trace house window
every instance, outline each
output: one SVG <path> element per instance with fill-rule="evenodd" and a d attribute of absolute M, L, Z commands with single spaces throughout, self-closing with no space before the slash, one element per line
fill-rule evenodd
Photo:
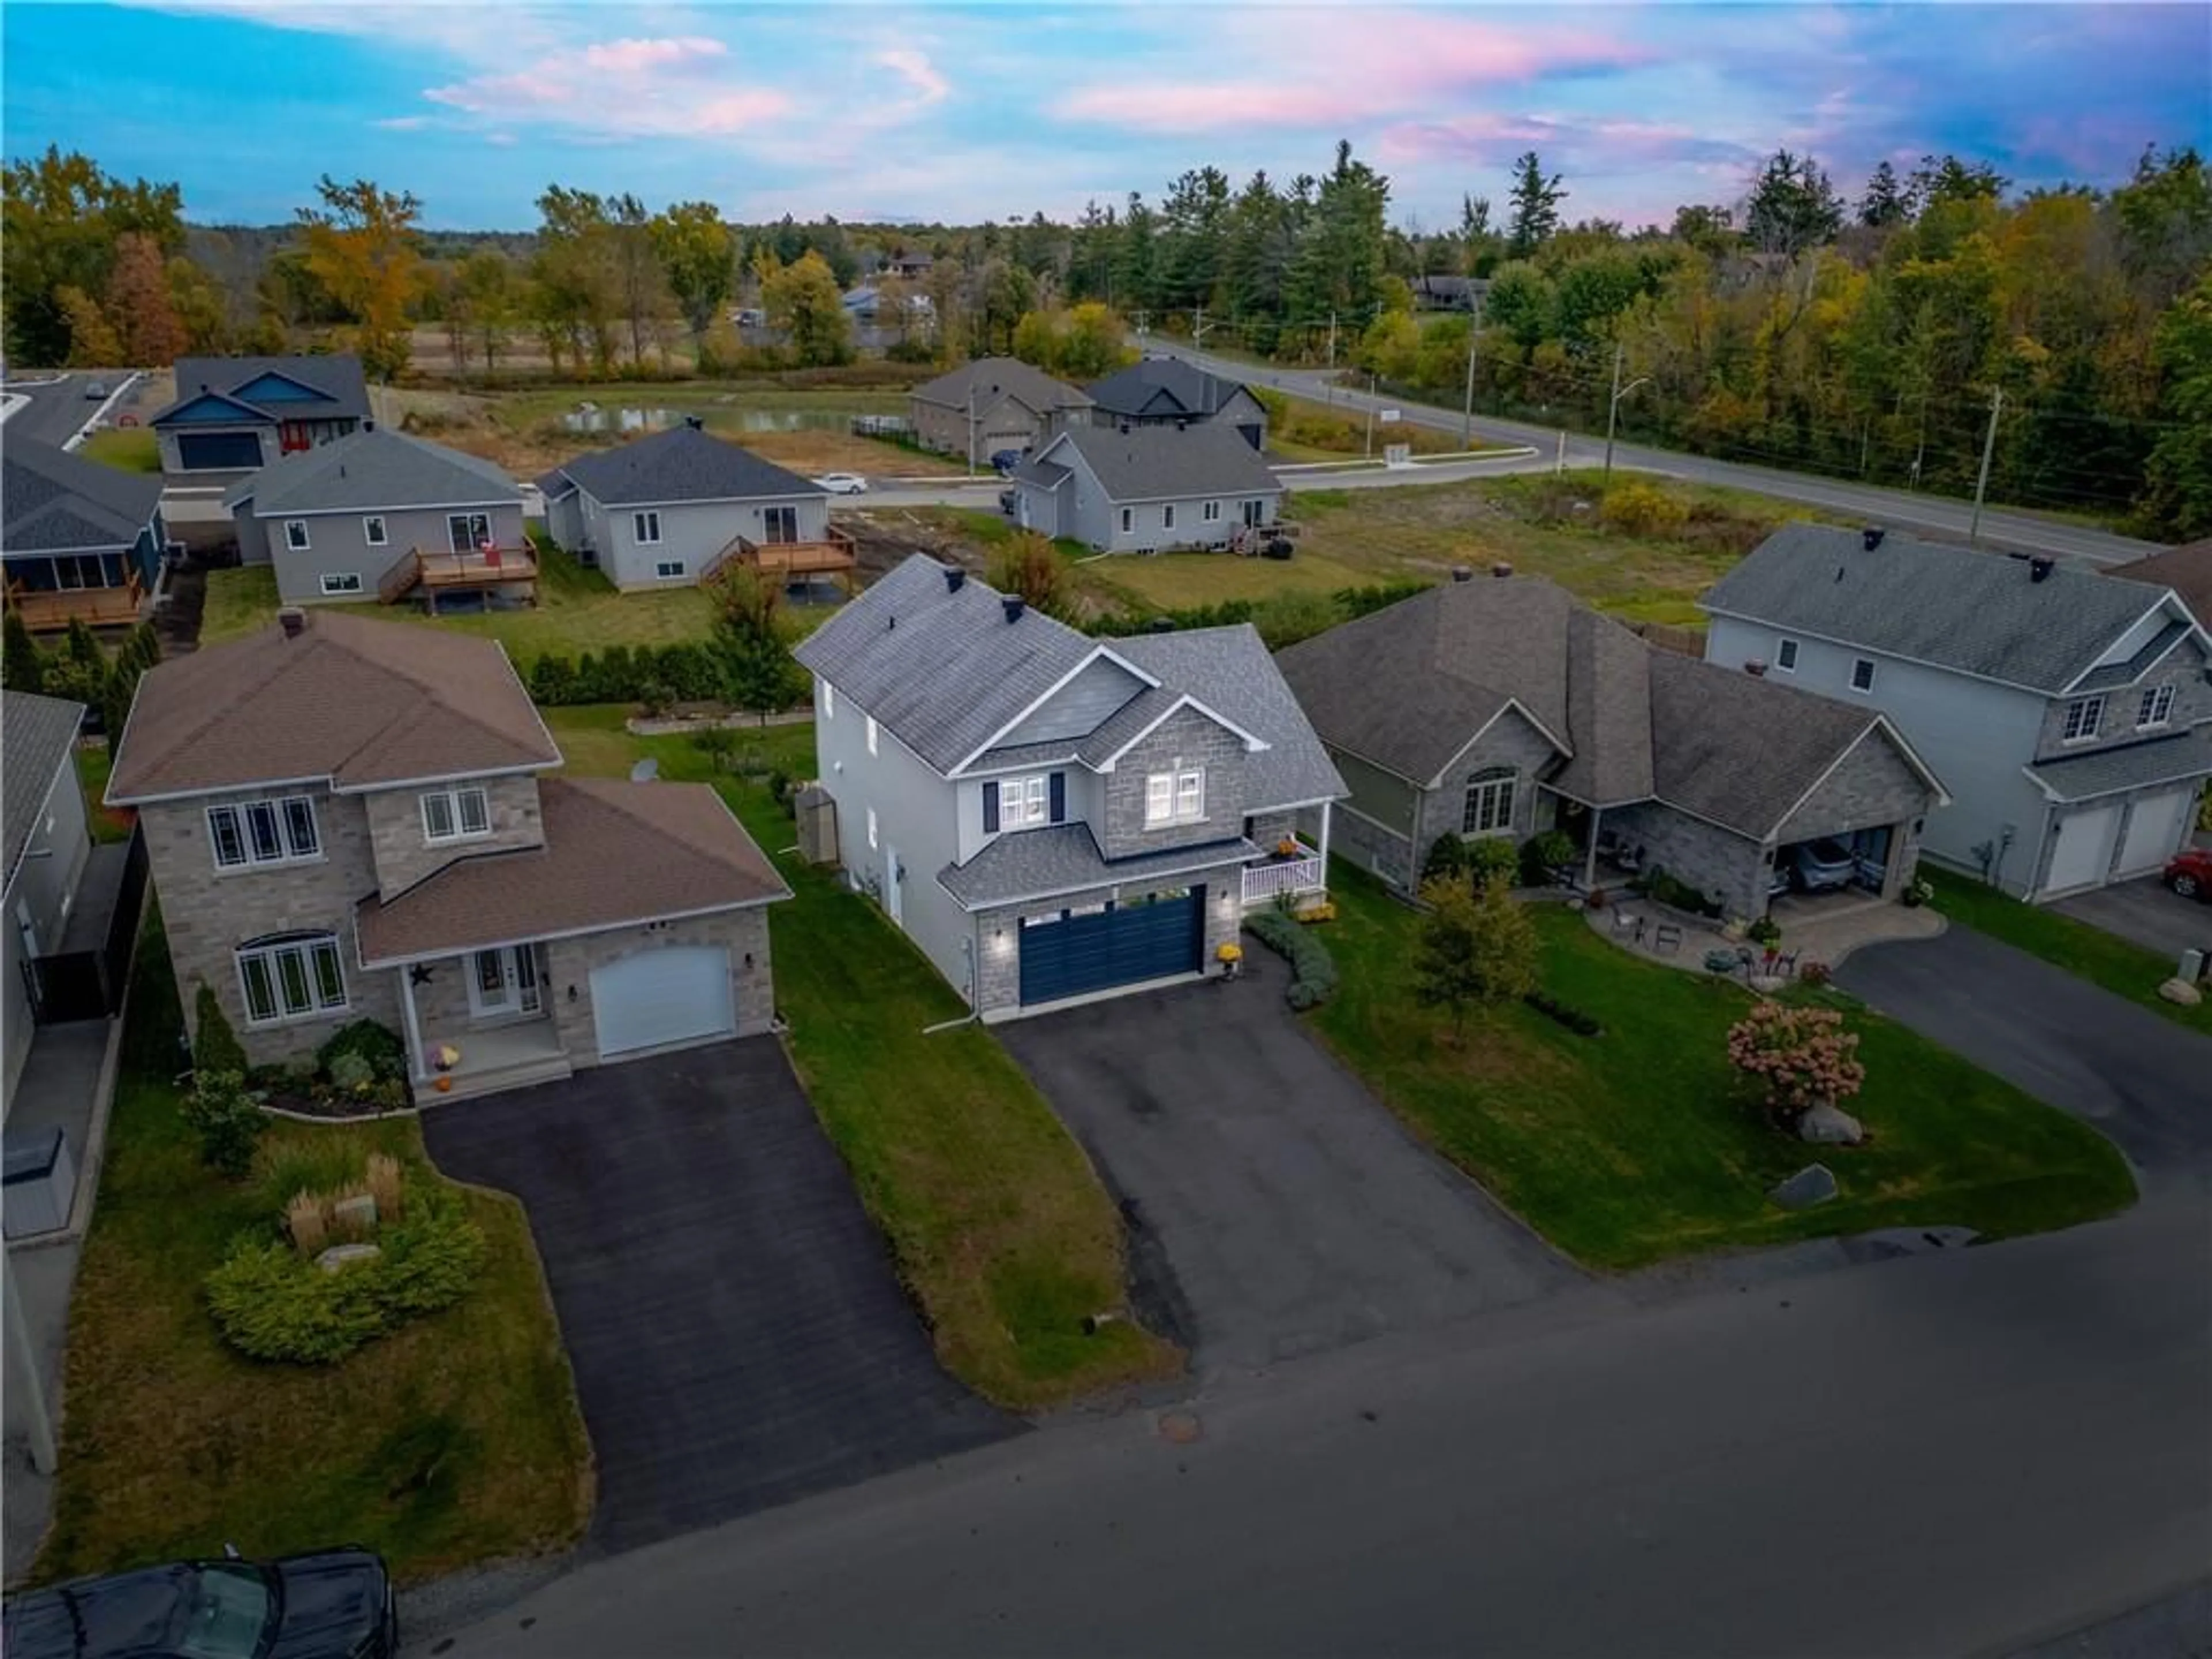
<path fill-rule="evenodd" d="M 362 522 L 364 540 L 367 545 L 379 547 L 386 546 L 388 539 L 386 519 L 380 514 L 364 517 Z"/>
<path fill-rule="evenodd" d="M 1511 833 L 1512 829 L 1516 781 L 1514 771 L 1506 768 L 1489 768 L 1477 773 L 1468 781 L 1463 806 L 1462 834 L 1472 836 Z"/>
<path fill-rule="evenodd" d="M 1854 659 L 1850 672 L 1850 684 L 1853 690 L 1863 693 L 1870 692 L 1875 683 L 1875 665 L 1869 659 L 1859 658 Z"/>
<path fill-rule="evenodd" d="M 1162 514 L 1163 529 L 1172 530 L 1176 526 L 1176 506 L 1172 502 L 1163 505 Z"/>
<path fill-rule="evenodd" d="M 872 851 L 878 848 L 878 823 L 876 810 L 871 806 L 866 811 L 866 828 L 868 846 Z"/>
<path fill-rule="evenodd" d="M 834 688 L 824 680 L 822 684 L 822 717 L 826 721 L 835 718 L 835 701 Z"/>
<path fill-rule="evenodd" d="M 363 590 L 363 579 L 359 573 L 325 573 L 319 577 L 320 592 L 325 597 L 339 597 L 361 594 Z"/>
<path fill-rule="evenodd" d="M 215 865 L 220 870 L 314 858 L 319 854 L 319 834 L 312 801 L 303 795 L 280 799 L 214 806 L 206 810 Z"/>
<path fill-rule="evenodd" d="M 662 560 L 655 562 L 655 577 L 661 579 L 679 579 L 686 574 L 686 565 L 683 560 Z"/>
<path fill-rule="evenodd" d="M 1122 532 L 1130 532 L 1133 528 L 1133 508 L 1127 507 L 1120 508 L 1120 528 Z"/>
<path fill-rule="evenodd" d="M 2085 741 L 2099 736 L 2104 709 L 2104 699 L 2100 695 L 2071 701 L 2065 706 L 2063 730 L 2063 740 L 2069 743 Z"/>
<path fill-rule="evenodd" d="M 878 725 L 874 716 L 868 716 L 866 721 L 865 732 L 866 750 L 872 757 L 878 754 Z"/>
<path fill-rule="evenodd" d="M 1204 816 L 1204 772 L 1202 769 L 1181 769 L 1149 775 L 1146 781 L 1146 826 L 1151 828 L 1200 821 Z"/>
<path fill-rule="evenodd" d="M 1211 524 L 1218 522 L 1222 517 L 1222 503 L 1218 501 L 1208 501 L 1202 504 L 1202 522 Z"/>
<path fill-rule="evenodd" d="M 1048 821 L 1048 779 L 1042 775 L 1007 781 L 1000 784 L 1000 827 L 1009 831 L 1043 824 Z"/>
<path fill-rule="evenodd" d="M 2164 726 L 2169 723 L 2176 689 L 2170 684 L 2145 690 L 2142 695 L 2136 723 L 2138 729 Z"/>
<path fill-rule="evenodd" d="M 639 545 L 657 545 L 661 539 L 659 518 L 657 511 L 635 512 L 633 515 L 634 538 Z"/>
<path fill-rule="evenodd" d="M 1243 501 L 1241 507 L 1243 525 L 1248 528 L 1259 527 L 1264 523 L 1265 513 L 1265 501 L 1255 499 L 1249 499 Z"/>
<path fill-rule="evenodd" d="M 326 933 L 277 936 L 242 947 L 235 954 L 249 1024 L 259 1025 L 343 1011 L 348 1005 L 341 956 L 334 936 Z"/>
<path fill-rule="evenodd" d="M 294 551 L 308 551 L 311 546 L 308 523 L 304 520 L 295 519 L 285 521 L 284 534 L 288 550 Z"/>
<path fill-rule="evenodd" d="M 799 539 L 796 507 L 785 506 L 765 508 L 762 513 L 764 542 L 769 544 L 796 544 Z"/>
<path fill-rule="evenodd" d="M 448 532 L 449 550 L 459 556 L 475 552 L 492 544 L 493 538 L 490 521 L 487 514 L 448 514 Z"/>
<path fill-rule="evenodd" d="M 485 836 L 490 833 L 487 792 L 481 786 L 430 792 L 419 797 L 426 842 L 433 844 Z"/>
<path fill-rule="evenodd" d="M 1778 642 L 1775 666 L 1781 672 L 1794 672 L 1797 667 L 1799 643 L 1796 639 L 1784 638 Z"/>

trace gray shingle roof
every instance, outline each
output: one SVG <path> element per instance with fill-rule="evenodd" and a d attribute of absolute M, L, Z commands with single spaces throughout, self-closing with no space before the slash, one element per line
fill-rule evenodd
<path fill-rule="evenodd" d="M 163 489 L 159 476 L 124 472 L 29 437 L 9 435 L 0 459 L 0 546 L 9 556 L 131 545 L 152 520 Z"/>
<path fill-rule="evenodd" d="M 1176 357 L 1146 358 L 1091 385 L 1085 390 L 1097 407 L 1116 414 L 1156 416 L 1177 410 L 1194 416 L 1212 416 L 1243 389 L 1241 383 L 1218 376 Z"/>
<path fill-rule="evenodd" d="M 2060 562 L 2036 582 L 2028 561 L 1887 532 L 1877 549 L 1866 550 L 1858 530 L 1802 523 L 1783 526 L 1721 580 L 1701 602 L 1705 609 L 2051 694 L 2063 690 L 2156 601 L 2141 585 Z"/>
<path fill-rule="evenodd" d="M 312 449 L 283 457 L 225 492 L 226 507 L 252 501 L 256 515 L 388 508 L 479 505 L 520 500 L 520 485 L 489 461 L 404 434 L 384 429 L 365 429 Z"/>
<path fill-rule="evenodd" d="M 1341 798 L 1349 793 L 1258 634 L 1249 624 L 1167 634 L 1138 635 L 1116 642 L 1118 653 L 1160 680 L 1170 691 L 1187 692 L 1215 713 L 1261 738 L 1269 747 L 1247 757 L 1249 811 Z M 1141 702 L 1159 694 L 1148 692 L 1134 701 Z"/>
<path fill-rule="evenodd" d="M 2030 774 L 2055 799 L 2071 802 L 2164 782 L 2182 781 L 2212 775 L 2212 726 L 2154 740 L 2059 758 L 2030 766 Z"/>
<path fill-rule="evenodd" d="M 281 374 L 322 394 L 319 400 L 288 400 L 264 405 L 248 404 L 270 421 L 299 416 L 369 418 L 371 412 L 362 368 L 358 357 L 345 354 L 325 355 L 181 358 L 173 366 L 178 399 L 151 419 L 158 426 L 207 391 L 235 398 L 237 392 L 267 374 Z"/>
<path fill-rule="evenodd" d="M 1182 429 L 1169 426 L 1139 427 L 1125 432 L 1105 427 L 1075 428 L 1047 447 L 1044 456 L 1060 455 L 1065 445 L 1078 451 L 1110 500 L 1117 502 L 1278 495 L 1284 488 L 1261 455 L 1231 428 L 1204 423 Z"/>
<path fill-rule="evenodd" d="M 550 499 L 563 495 L 573 485 L 609 506 L 653 506 L 697 501 L 825 495 L 818 485 L 705 430 L 685 423 L 611 449 L 586 453 L 548 472 L 538 482 Z"/>
<path fill-rule="evenodd" d="M 2191 624 L 2177 617 L 2162 629 L 2127 661 L 2098 667 L 2081 676 L 2074 688 L 2077 692 L 2093 692 L 2130 684 L 2156 663 L 2185 636 L 2191 633 Z"/>
<path fill-rule="evenodd" d="M 11 884 L 40 821 L 40 812 L 59 771 L 70 765 L 74 744 L 85 711 L 82 704 L 28 693 L 0 690 L 0 754 L 4 754 L 4 764 L 0 764 L 0 839 L 4 839 L 5 879 Z"/>
<path fill-rule="evenodd" d="M 937 874 L 939 884 L 965 908 L 972 910 L 1045 898 L 1109 884 L 1196 874 L 1209 870 L 1236 867 L 1262 855 L 1261 849 L 1245 838 L 1179 848 L 1109 862 L 1103 857 L 1087 825 L 1072 824 L 999 836 L 964 866 L 949 866 Z"/>
<path fill-rule="evenodd" d="M 1089 409 L 1093 400 L 1081 389 L 1060 381 L 1029 364 L 1010 356 L 975 359 L 915 388 L 909 396 L 917 401 L 954 409 L 966 409 L 972 387 L 978 412 L 1001 395 L 1011 395 L 1040 414 L 1060 409 Z"/>

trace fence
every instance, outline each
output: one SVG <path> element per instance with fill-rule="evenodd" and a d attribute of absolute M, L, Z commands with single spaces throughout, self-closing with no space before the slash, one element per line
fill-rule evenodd
<path fill-rule="evenodd" d="M 149 872 L 149 860 L 143 828 L 137 828 L 129 843 L 104 939 L 98 947 L 39 957 L 22 964 L 36 1024 L 45 1025 L 110 1017 L 118 1012 L 133 951 Z"/>

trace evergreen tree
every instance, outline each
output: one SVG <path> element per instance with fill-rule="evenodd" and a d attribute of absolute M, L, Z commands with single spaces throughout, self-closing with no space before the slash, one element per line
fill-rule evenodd
<path fill-rule="evenodd" d="M 0 622 L 0 683 L 9 690 L 39 694 L 46 690 L 46 659 L 18 610 L 9 605 Z"/>
<path fill-rule="evenodd" d="M 1910 221 L 1915 210 L 1911 196 L 1891 162 L 1885 159 L 1874 168 L 1856 209 L 1858 222 L 1875 228 L 1886 228 Z"/>
<path fill-rule="evenodd" d="M 1746 206 L 1745 232 L 1753 248 L 1792 258 L 1808 249 L 1831 241 L 1841 226 L 1844 208 L 1828 178 L 1812 156 L 1781 149 L 1767 160 L 1753 185 Z"/>
<path fill-rule="evenodd" d="M 1568 196 L 1559 174 L 1545 174 L 1538 155 L 1534 150 L 1523 154 L 1516 162 L 1504 258 L 1509 260 L 1526 259 L 1558 231 L 1560 222 L 1560 204 Z"/>

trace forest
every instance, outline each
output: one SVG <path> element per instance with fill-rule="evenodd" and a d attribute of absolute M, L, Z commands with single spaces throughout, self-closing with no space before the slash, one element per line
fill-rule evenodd
<path fill-rule="evenodd" d="M 91 158 L 56 150 L 8 167 L 4 209 L 5 345 L 13 364 L 161 364 L 186 351 L 353 349 L 382 378 L 419 371 L 426 330 L 457 368 L 496 385 L 526 343 L 540 373 L 574 380 L 659 374 L 722 375 L 849 362 L 856 349 L 848 294 L 866 283 L 884 354 L 921 364 L 1009 351 L 1078 379 L 1115 361 L 1128 325 L 1261 358 L 1334 366 L 1413 397 L 1562 425 L 1601 429 L 1613 404 L 1623 434 L 1732 459 L 1940 491 L 1970 490 L 1987 445 L 1993 498 L 2116 520 L 2161 540 L 2212 535 L 2212 175 L 2196 150 L 2147 149 L 2129 178 L 2022 191 L 1984 162 L 1948 155 L 1879 168 L 1852 191 L 1808 155 L 1776 151 L 1730 202 L 1677 204 L 1662 227 L 1571 217 L 1575 184 L 1524 154 L 1492 198 L 1470 191 L 1449 227 L 1394 213 L 1390 179 L 1340 143 L 1325 172 L 1235 182 L 1210 165 L 1061 224 L 1044 216 L 965 226 L 729 222 L 713 203 L 647 203 L 549 185 L 529 233 L 428 230 L 421 199 L 368 180 L 321 179 L 289 226 L 188 226 L 177 185 L 110 177 Z"/>

